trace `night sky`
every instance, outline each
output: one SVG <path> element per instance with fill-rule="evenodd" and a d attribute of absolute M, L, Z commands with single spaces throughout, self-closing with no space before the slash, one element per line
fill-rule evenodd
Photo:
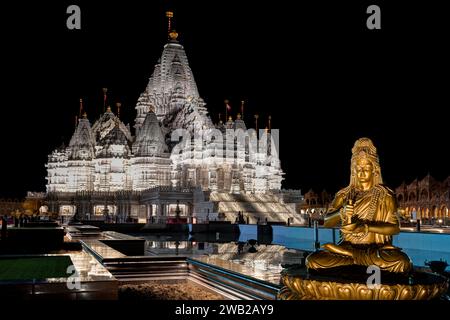
<path fill-rule="evenodd" d="M 414 4 L 409 1 L 395 1 L 396 5 L 378 1 L 320 1 L 302 2 L 294 8 L 292 1 L 117 1 L 74 1 L 43 1 L 2 5 L 2 123 L 0 131 L 2 139 L 2 176 L 0 186 L 0 197 L 24 197 L 27 190 L 44 191 L 47 155 L 63 142 L 68 143 L 74 128 L 74 117 L 78 113 L 79 97 L 83 98 L 88 116 L 92 124 L 102 112 L 102 87 L 108 87 L 110 103 L 122 102 L 122 120 L 133 125 L 136 99 L 144 89 L 167 40 L 167 26 L 164 12 L 169 8 L 175 11 L 174 25 L 184 46 L 200 92 L 214 121 L 224 112 L 223 99 L 230 99 L 234 116 L 238 113 L 240 100 L 246 100 L 245 119 L 248 126 L 253 126 L 255 112 L 260 115 L 260 126 L 265 124 L 268 115 L 272 115 L 272 127 L 280 129 L 280 157 L 286 177 L 282 187 L 335 191 L 348 184 L 351 148 L 357 138 L 366 136 L 372 139 L 379 151 L 385 183 L 392 187 L 429 173 L 439 180 L 449 176 L 449 119 L 445 112 L 449 105 L 449 57 L 447 13 L 438 0 Z M 374 3 L 379 4 L 382 11 L 382 30 L 366 30 L 366 7 Z M 78 31 L 66 29 L 66 7 L 71 4 L 80 4 L 82 29 Z"/>

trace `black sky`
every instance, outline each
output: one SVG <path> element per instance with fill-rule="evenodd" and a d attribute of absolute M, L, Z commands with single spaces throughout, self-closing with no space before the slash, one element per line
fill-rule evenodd
<path fill-rule="evenodd" d="M 389 2 L 325 1 L 301 2 L 295 6 L 293 1 L 128 1 L 45 1 L 4 5 L 2 21 L 3 81 L 5 90 L 2 94 L 2 181 L 0 185 L 0 197 L 24 197 L 26 190 L 45 191 L 45 165 L 47 154 L 64 141 L 67 145 L 74 128 L 74 117 L 78 111 L 78 99 L 83 97 L 91 124 L 102 112 L 102 87 L 109 87 L 111 102 L 121 101 L 124 122 L 133 124 L 135 102 L 145 87 L 166 41 L 166 24 L 164 13 L 167 8 L 175 10 L 175 27 L 180 34 L 179 40 L 184 46 L 200 92 L 213 118 L 223 111 L 223 99 L 230 99 L 236 114 L 240 100 L 246 99 L 246 122 L 251 127 L 254 113 L 260 113 L 260 124 L 270 113 L 274 128 L 280 128 L 280 157 L 287 176 L 283 187 L 335 191 L 348 183 L 350 151 L 355 139 L 364 136 L 371 137 L 379 151 L 385 183 L 392 187 L 430 173 L 440 180 L 449 175 L 449 119 L 446 114 L 449 104 L 449 28 L 446 22 L 446 10 L 439 1 L 416 2 L 402 1 Z M 367 5 L 378 3 L 382 11 L 382 30 L 368 31 L 365 26 Z M 66 7 L 76 3 L 81 6 L 82 31 L 66 29 Z"/>

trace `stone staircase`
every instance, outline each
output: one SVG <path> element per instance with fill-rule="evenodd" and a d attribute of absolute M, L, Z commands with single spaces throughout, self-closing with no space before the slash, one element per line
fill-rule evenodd
<path fill-rule="evenodd" d="M 258 223 L 258 217 L 261 224 L 267 220 L 269 222 L 278 222 L 287 223 L 289 218 L 292 225 L 299 224 L 303 222 L 300 216 L 288 205 L 282 202 L 276 195 L 270 194 L 240 194 L 218 193 L 212 193 L 209 200 L 214 202 L 218 212 L 224 215 L 227 221 L 235 222 L 239 211 L 244 213 L 245 219 L 248 215 L 250 224 Z"/>

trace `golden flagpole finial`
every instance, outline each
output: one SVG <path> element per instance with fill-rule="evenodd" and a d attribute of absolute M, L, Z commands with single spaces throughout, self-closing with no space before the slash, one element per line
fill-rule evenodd
<path fill-rule="evenodd" d="M 166 16 L 168 19 L 168 38 L 171 39 L 172 25 L 172 21 L 173 15 L 174 17 L 173 11 L 168 10 L 167 12 L 166 10 Z"/>

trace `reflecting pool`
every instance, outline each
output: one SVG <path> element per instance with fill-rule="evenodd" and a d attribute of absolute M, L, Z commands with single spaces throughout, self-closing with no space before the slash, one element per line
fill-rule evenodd
<path fill-rule="evenodd" d="M 167 234 L 163 235 L 147 234 L 133 234 L 146 239 L 146 256 L 183 256 L 188 257 L 229 270 L 244 274 L 273 283 L 278 284 L 283 267 L 290 265 L 304 265 L 304 259 L 308 253 L 314 251 L 314 228 L 296 227 L 272 226 L 272 234 L 258 234 L 257 225 L 239 225 L 240 234 L 229 233 L 201 234 Z M 415 232 L 402 232 L 394 238 L 394 245 L 403 249 L 410 256 L 415 266 L 424 267 L 426 261 L 438 260 L 442 259 L 450 262 L 450 234 L 419 233 Z M 318 228 L 318 239 L 321 244 L 339 241 L 339 229 Z"/>
<path fill-rule="evenodd" d="M 278 245 L 272 244 L 262 244 L 257 242 L 255 238 L 240 242 L 238 238 L 233 241 L 224 242 L 200 241 L 194 237 L 179 235 L 167 235 L 161 236 L 140 234 L 138 235 L 146 240 L 146 255 L 151 256 L 183 256 L 191 258 L 229 270 L 248 275 L 258 279 L 278 284 L 280 280 L 280 273 L 285 265 L 302 265 L 304 261 L 305 252 L 301 250 L 293 249 Z"/>

